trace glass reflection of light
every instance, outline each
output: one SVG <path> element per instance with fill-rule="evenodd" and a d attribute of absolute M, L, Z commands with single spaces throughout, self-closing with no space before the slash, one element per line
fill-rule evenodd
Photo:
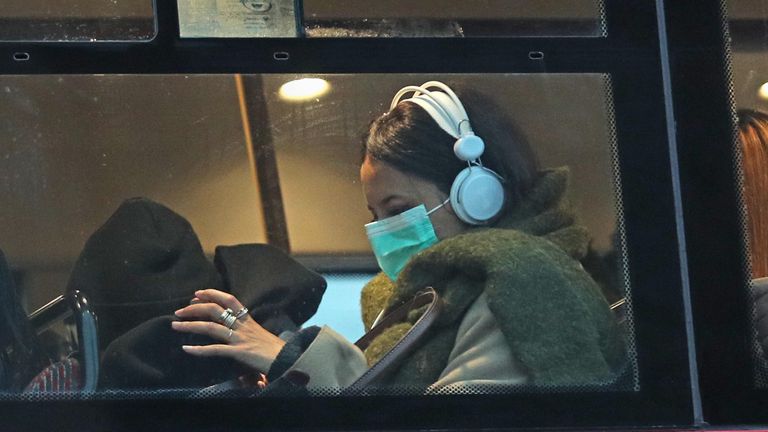
<path fill-rule="evenodd" d="M 290 101 L 303 101 L 323 95 L 329 90 L 330 86 L 328 82 L 319 78 L 304 78 L 296 80 L 290 81 L 281 86 L 279 92 L 281 98 Z"/>
<path fill-rule="evenodd" d="M 761 99 L 768 100 L 768 82 L 766 82 L 760 87 L 758 93 Z"/>

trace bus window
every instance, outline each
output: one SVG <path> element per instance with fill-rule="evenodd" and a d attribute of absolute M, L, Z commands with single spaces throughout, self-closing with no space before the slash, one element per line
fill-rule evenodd
<path fill-rule="evenodd" d="M 343 2 L 323 0 L 303 0 L 306 36 L 311 37 L 469 37 L 554 36 L 600 37 L 606 35 L 602 2 L 593 0 L 541 2 L 527 0 L 503 1 L 476 0 L 459 2 L 441 0 L 423 1 L 416 3 L 400 0 Z"/>
<path fill-rule="evenodd" d="M 144 41 L 152 39 L 156 33 L 153 0 L 108 1 L 104 0 L 66 0 L 51 2 L 40 0 L 7 0 L 0 3 L 0 41 L 92 42 L 97 41 Z"/>
<path fill-rule="evenodd" d="M 271 280 L 278 276 L 258 272 L 258 263 L 236 254 L 258 243 L 270 243 L 310 269 L 328 275 L 324 300 L 303 298 L 286 306 L 293 325 L 268 320 L 275 334 L 297 331 L 320 308 L 309 324 L 332 324 L 352 341 L 370 329 L 387 302 L 395 275 L 381 273 L 371 282 L 379 264 L 385 272 L 392 270 L 366 235 L 366 224 L 401 212 L 382 208 L 370 189 L 392 185 L 366 180 L 362 138 L 372 121 L 390 109 L 391 97 L 403 86 L 431 81 L 448 83 L 462 97 L 476 134 L 483 134 L 489 154 L 470 169 L 498 169 L 501 183 L 521 185 L 497 219 L 474 228 L 460 221 L 460 231 L 449 235 L 440 224 L 454 209 L 433 220 L 437 234 L 447 239 L 466 230 L 466 240 L 443 241 L 449 255 L 472 251 L 472 242 L 488 243 L 476 262 L 495 278 L 486 283 L 517 286 L 521 293 L 487 291 L 489 297 L 466 297 L 464 308 L 484 308 L 483 303 L 505 302 L 554 277 L 562 281 L 544 286 L 538 309 L 523 308 L 525 297 L 506 305 L 499 322 L 536 311 L 528 320 L 562 320 L 540 330 L 554 338 L 580 324 L 591 330 L 549 347 L 555 351 L 578 342 L 593 347 L 595 364 L 560 381 L 522 375 L 505 384 L 488 387 L 447 383 L 441 393 L 533 391 L 537 386 L 632 391 L 638 387 L 632 312 L 632 284 L 628 269 L 633 257 L 627 243 L 618 155 L 622 147 L 614 135 L 611 78 L 603 74 L 345 74 L 268 74 L 260 75 L 196 75 L 14 76 L 4 81 L 5 104 L 2 168 L 2 246 L 16 267 L 27 309 L 34 310 L 62 292 L 77 289 L 89 296 L 99 322 L 99 341 L 104 354 L 105 390 L 130 390 L 127 383 L 145 383 L 118 361 L 109 362 L 156 317 L 141 314 L 171 315 L 197 295 L 172 285 L 200 277 L 200 288 L 232 289 L 242 298 L 271 299 L 293 295 L 285 285 L 273 294 L 255 295 L 252 284 L 237 292 L 238 282 L 255 279 Z M 432 278 L 442 296 L 453 297 L 451 277 L 484 293 L 483 284 L 461 270 L 473 253 L 455 263 L 443 282 L 428 270 L 421 277 Z M 529 282 L 505 263 L 522 253 L 534 272 Z M 453 151 L 454 137 L 430 155 L 464 167 Z M 157 242 L 170 252 L 181 248 L 179 260 L 153 262 Z M 162 293 L 152 308 L 169 302 L 167 310 L 135 306 Z M 179 378 L 153 390 L 197 385 Z M 534 371 L 546 360 L 533 355 L 529 361 Z M 198 272 L 212 259 L 214 276 Z M 525 162 L 512 172 L 500 161 Z M 142 294 L 158 277 L 166 282 Z M 174 270 L 155 275 L 156 270 L 167 264 Z M 407 183 L 424 182 L 419 171 Z M 434 189 L 434 194 L 447 197 L 449 190 Z M 625 304 L 614 312 L 611 303 Z M 305 315 L 290 314 L 300 307 Z M 254 312 L 262 305 L 247 304 Z"/>
<path fill-rule="evenodd" d="M 324 0 L 284 0 L 252 2 L 178 0 L 180 35 L 186 38 L 215 37 L 295 37 L 299 36 L 327 38 L 414 37 L 539 37 L 543 36 L 588 37 L 605 37 L 606 31 L 603 2 L 599 0 L 559 1 L 543 3 L 529 0 L 501 1 L 497 0 L 473 0 L 458 2 L 439 0 L 420 1 L 416 3 L 399 0 L 345 2 Z"/>
<path fill-rule="evenodd" d="M 328 284 L 325 294 L 316 314 L 306 322 L 304 326 L 321 325 L 329 325 L 348 340 L 356 340 L 363 336 L 365 331 L 362 321 L 348 318 L 361 316 L 360 296 L 362 289 L 372 278 L 375 274 L 349 274 L 328 273 L 323 274 Z"/>
<path fill-rule="evenodd" d="M 128 13 L 129 2 L 89 7 L 83 33 L 69 31 L 70 17 L 59 20 L 68 34 L 27 35 L 30 17 L 60 10 L 33 2 L 0 45 L 0 415 L 16 430 L 82 429 L 426 429 L 696 427 L 738 417 L 718 414 L 750 407 L 740 385 L 759 390 L 753 369 L 738 346 L 752 330 L 737 331 L 748 288 L 729 298 L 722 290 L 747 279 L 738 267 L 742 245 L 734 215 L 733 153 L 726 103 L 691 102 L 720 96 L 720 50 L 719 1 L 699 0 L 695 12 L 682 2 L 642 1 L 313 1 L 159 1 Z M 130 16 L 129 38 L 106 34 L 102 16 Z M 754 406 L 768 404 L 755 393 Z"/>

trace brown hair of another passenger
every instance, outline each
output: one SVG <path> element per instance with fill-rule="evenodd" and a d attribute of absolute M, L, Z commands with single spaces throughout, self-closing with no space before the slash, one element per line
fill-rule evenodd
<path fill-rule="evenodd" d="M 739 136 L 743 155 L 742 162 L 744 182 L 743 187 L 743 193 L 747 214 L 747 225 L 751 258 L 752 278 L 768 277 L 768 114 L 753 110 L 739 110 L 738 115 Z"/>

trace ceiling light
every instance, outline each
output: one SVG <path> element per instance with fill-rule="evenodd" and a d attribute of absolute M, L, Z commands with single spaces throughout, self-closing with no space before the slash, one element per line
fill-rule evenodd
<path fill-rule="evenodd" d="M 759 89 L 758 93 L 760 98 L 768 100 L 768 82 L 766 83 L 764 83 Z"/>
<path fill-rule="evenodd" d="M 293 101 L 304 101 L 323 95 L 329 90 L 330 86 L 328 82 L 319 78 L 303 78 L 285 83 L 280 87 L 279 94 L 282 99 Z"/>

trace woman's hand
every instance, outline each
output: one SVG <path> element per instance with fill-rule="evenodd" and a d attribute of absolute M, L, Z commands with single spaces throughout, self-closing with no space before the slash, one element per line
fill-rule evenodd
<path fill-rule="evenodd" d="M 233 295 L 213 289 L 209 289 L 196 292 L 191 304 L 175 312 L 176 316 L 184 321 L 172 321 L 172 328 L 176 331 L 206 335 L 222 343 L 202 346 L 182 346 L 183 351 L 198 356 L 219 356 L 232 358 L 260 372 L 266 373 L 283 346 L 285 342 L 262 327 L 250 317 L 247 313 L 235 322 L 230 330 L 221 322 L 221 317 L 225 309 L 229 308 L 236 314 L 244 307 Z"/>

